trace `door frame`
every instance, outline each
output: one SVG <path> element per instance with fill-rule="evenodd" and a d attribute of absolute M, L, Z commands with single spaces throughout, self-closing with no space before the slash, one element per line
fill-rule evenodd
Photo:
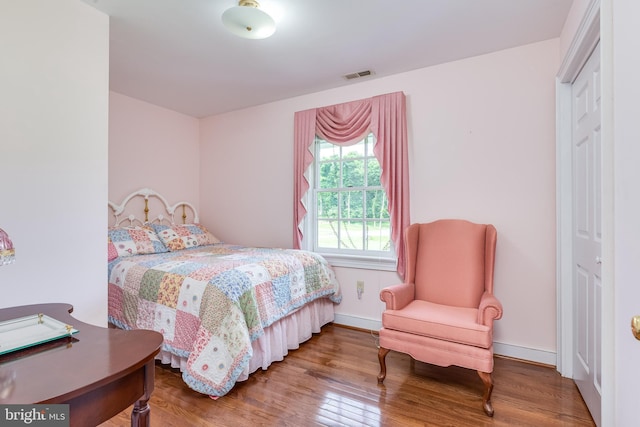
<path fill-rule="evenodd" d="M 556 78 L 556 214 L 557 230 L 556 240 L 557 326 L 557 354 L 556 367 L 562 376 L 573 378 L 573 352 L 574 348 L 573 315 L 574 310 L 573 297 L 572 232 L 573 224 L 572 157 L 572 131 L 571 127 L 572 109 L 572 84 L 600 40 L 601 32 L 600 0 L 591 0 L 574 38 L 564 58 Z M 602 315 L 602 424 L 607 425 L 614 408 L 613 390 L 608 386 L 614 377 L 614 350 L 611 332 L 614 328 L 613 298 L 614 294 L 613 283 L 613 151 L 611 133 L 612 120 L 608 118 L 611 104 L 608 99 L 604 99 L 610 76 L 609 71 L 606 67 L 607 47 L 601 43 L 601 59 L 603 74 L 602 91 L 603 95 L 602 124 L 603 131 L 602 158 L 602 265 L 603 300 Z"/>

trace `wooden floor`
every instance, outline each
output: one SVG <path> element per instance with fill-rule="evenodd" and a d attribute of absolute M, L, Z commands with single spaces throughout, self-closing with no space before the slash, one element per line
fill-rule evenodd
<path fill-rule="evenodd" d="M 493 403 L 495 414 L 493 418 L 486 417 L 481 406 L 482 382 L 475 371 L 454 367 L 442 368 L 411 361 L 410 357 L 391 351 L 387 357 L 387 377 L 383 386 L 378 386 L 376 377 L 379 371 L 376 337 L 371 333 L 328 324 L 316 335 L 297 350 L 291 351 L 284 361 L 275 363 L 266 371 L 254 372 L 247 381 L 239 383 L 225 396 L 215 400 L 191 390 L 183 383 L 179 373 L 160 365 L 156 365 L 156 386 L 151 401 L 151 423 L 152 427 L 222 426 L 506 426 L 594 426 L 592 419 L 572 380 L 563 378 L 552 368 L 499 357 L 495 359 Z M 131 407 L 101 426 L 125 426 L 129 424 Z"/>

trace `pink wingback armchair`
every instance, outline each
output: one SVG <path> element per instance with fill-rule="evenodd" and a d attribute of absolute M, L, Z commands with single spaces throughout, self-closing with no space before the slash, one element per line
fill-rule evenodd
<path fill-rule="evenodd" d="M 378 383 L 382 383 L 386 376 L 386 356 L 390 350 L 406 353 L 416 360 L 445 367 L 453 365 L 476 370 L 484 384 L 483 409 L 488 416 L 493 416 L 493 408 L 490 400 L 493 387 L 492 374 L 494 365 L 493 354 L 493 322 L 502 317 L 502 305 L 493 294 L 494 263 L 497 234 L 494 225 L 478 224 L 463 220 L 446 219 L 429 223 L 413 224 L 406 229 L 406 275 L 404 283 L 384 288 L 380 294 L 381 300 L 387 304 L 382 316 L 382 327 L 379 334 L 380 346 L 378 356 L 380 364 Z"/>

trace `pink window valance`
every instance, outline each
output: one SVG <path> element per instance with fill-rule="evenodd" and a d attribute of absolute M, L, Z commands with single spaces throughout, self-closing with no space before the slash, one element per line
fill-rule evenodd
<path fill-rule="evenodd" d="M 300 249 L 303 235 L 300 225 L 307 212 L 302 200 L 309 187 L 309 183 L 304 174 L 313 161 L 312 145 L 316 135 L 337 145 L 348 145 L 356 143 L 370 132 L 375 136 L 374 154 L 381 166 L 381 183 L 388 197 L 391 226 L 391 236 L 398 257 L 397 270 L 399 275 L 404 278 L 405 249 L 404 244 L 404 230 L 410 224 L 409 207 L 409 184 L 406 111 L 406 97 L 401 91 L 362 100 L 307 110 L 295 113 L 294 124 L 294 247 Z"/>

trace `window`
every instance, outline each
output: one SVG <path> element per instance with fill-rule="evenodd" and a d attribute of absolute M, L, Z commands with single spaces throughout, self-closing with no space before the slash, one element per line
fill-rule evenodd
<path fill-rule="evenodd" d="M 364 267 L 373 262 L 378 269 L 388 267 L 395 270 L 395 255 L 391 238 L 391 224 L 389 216 L 387 197 L 380 181 L 381 171 L 380 165 L 373 152 L 375 140 L 373 134 L 369 134 L 362 140 L 352 145 L 335 145 L 316 136 L 314 144 L 315 149 L 314 162 L 312 166 L 312 191 L 310 215 L 309 215 L 312 243 L 312 250 L 323 254 L 335 265 Z"/>
<path fill-rule="evenodd" d="M 409 173 L 406 113 L 406 97 L 401 91 L 355 101 L 300 111 L 294 114 L 293 248 L 303 248 L 320 252 L 336 266 L 393 270 L 393 264 L 399 276 L 404 279 L 405 257 L 404 230 L 410 225 L 409 204 Z M 385 219 L 369 212 L 366 208 L 362 209 L 362 240 L 361 249 L 348 249 L 343 243 L 343 235 L 339 233 L 331 255 L 326 254 L 330 249 L 322 250 L 316 246 L 318 227 L 316 202 L 317 190 L 330 190 L 315 187 L 317 165 L 315 159 L 316 134 L 340 147 L 345 147 L 367 132 L 375 136 L 375 142 L 363 142 L 364 148 L 362 159 L 368 159 L 373 145 L 375 158 L 379 161 L 382 172 L 380 180 L 388 201 L 390 216 L 392 249 L 381 244 L 376 252 L 371 237 L 376 232 L 368 228 L 377 219 L 380 224 Z M 333 223 L 347 226 L 346 222 L 355 222 L 354 218 L 344 217 L 345 199 L 340 193 L 356 189 L 353 187 L 334 187 L 336 212 L 342 217 L 331 218 L 322 206 L 323 219 L 333 219 Z M 339 151 L 340 185 L 344 185 L 345 162 L 349 160 L 343 151 Z M 360 262 L 349 264 L 331 261 L 335 256 L 350 260 L 364 260 L 370 265 Z M 362 205 L 366 202 L 369 180 L 362 190 Z M 371 172 L 363 173 L 363 177 L 369 178 Z"/>

